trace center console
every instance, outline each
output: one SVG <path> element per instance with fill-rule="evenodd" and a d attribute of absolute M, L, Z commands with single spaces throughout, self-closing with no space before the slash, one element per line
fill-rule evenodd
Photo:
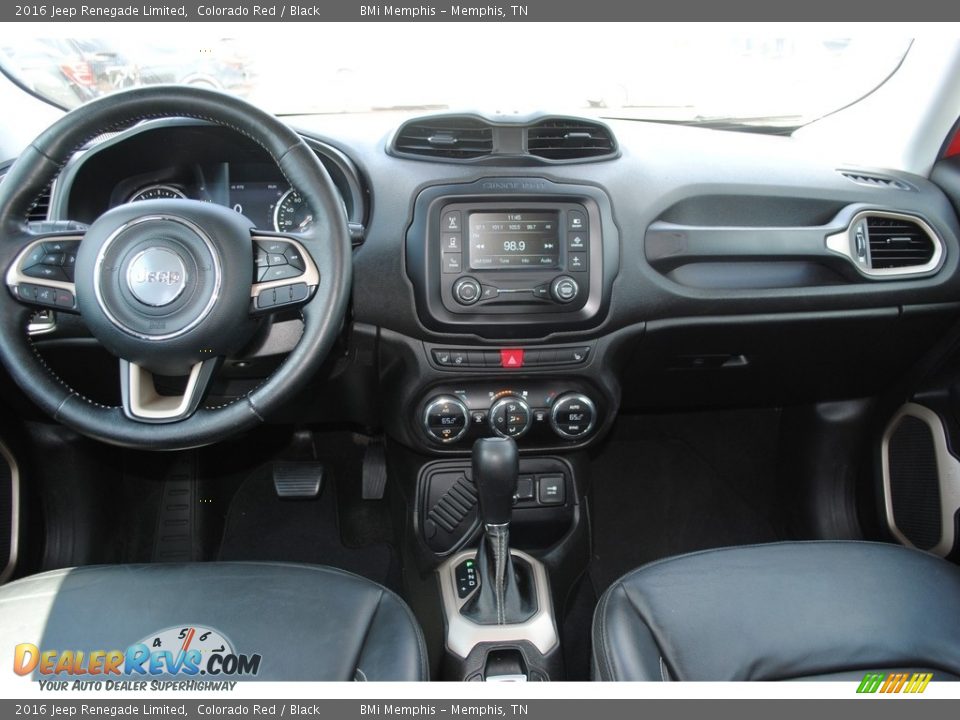
<path fill-rule="evenodd" d="M 620 397 L 616 378 L 603 361 L 606 342 L 593 333 L 606 317 L 613 280 L 619 269 L 619 236 L 608 197 L 599 187 L 554 182 L 545 178 L 511 177 L 424 187 L 417 196 L 406 238 L 406 267 L 425 337 L 415 338 L 380 328 L 382 407 L 386 433 L 403 447 L 403 475 L 410 483 L 411 543 L 420 571 L 434 579 L 443 615 L 444 678 L 462 680 L 550 680 L 564 677 L 559 628 L 565 605 L 589 558 L 589 537 L 583 512 L 588 463 L 582 451 L 610 429 Z"/>

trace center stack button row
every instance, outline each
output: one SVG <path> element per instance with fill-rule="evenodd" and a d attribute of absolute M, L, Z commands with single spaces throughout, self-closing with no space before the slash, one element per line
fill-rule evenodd
<path fill-rule="evenodd" d="M 435 348 L 431 350 L 431 357 L 435 365 L 444 369 L 459 368 L 495 368 L 512 370 L 525 368 L 559 365 L 578 365 L 587 363 L 592 347 L 587 345 L 547 348 L 514 348 L 498 350 L 478 350 L 451 348 Z"/>

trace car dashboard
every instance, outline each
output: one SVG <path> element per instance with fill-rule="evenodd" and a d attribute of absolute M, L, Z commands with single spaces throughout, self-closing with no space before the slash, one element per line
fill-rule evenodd
<path fill-rule="evenodd" d="M 355 242 L 351 316 L 328 370 L 281 420 L 347 422 L 380 428 L 407 448 L 428 456 L 461 456 L 479 436 L 515 437 L 523 453 L 570 450 L 599 443 L 622 411 L 744 405 L 770 406 L 872 395 L 910 367 L 952 321 L 960 294 L 960 227 L 945 193 L 924 178 L 882 169 L 850 167 L 820 159 L 796 139 L 631 121 L 605 121 L 554 115 L 497 116 L 447 114 L 400 120 L 392 117 L 288 117 L 332 176 Z M 261 148 L 234 131 L 193 120 L 149 121 L 94 140 L 64 168 L 34 219 L 88 223 L 112 207 L 142 199 L 184 197 L 232 207 L 267 232 L 295 233 L 314 220 Z M 297 340 L 297 316 L 266 320 L 255 349 L 226 363 L 215 393 L 234 398 L 260 382 Z M 53 348 L 68 326 L 37 339 Z"/>

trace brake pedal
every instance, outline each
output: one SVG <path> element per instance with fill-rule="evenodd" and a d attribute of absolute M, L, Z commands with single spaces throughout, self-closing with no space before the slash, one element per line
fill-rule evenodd
<path fill-rule="evenodd" d="M 318 462 L 303 461 L 305 462 L 276 462 L 272 464 L 272 472 L 275 490 L 278 497 L 282 499 L 314 499 L 318 497 L 321 491 L 324 472 L 324 466 Z"/>

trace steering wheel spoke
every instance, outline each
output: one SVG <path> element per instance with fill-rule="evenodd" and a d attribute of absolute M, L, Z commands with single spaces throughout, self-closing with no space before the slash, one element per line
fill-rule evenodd
<path fill-rule="evenodd" d="M 251 312 L 255 314 L 266 314 L 299 306 L 309 302 L 321 280 L 317 264 L 302 242 L 293 236 L 280 234 L 253 232 L 252 237 L 252 251 L 254 255 L 254 276 L 251 288 Z"/>
<path fill-rule="evenodd" d="M 15 299 L 26 305 L 74 313 L 78 312 L 74 276 L 77 254 L 84 233 L 71 232 L 45 235 L 31 235 L 28 242 L 8 266 L 5 279 L 8 289 Z"/>
<path fill-rule="evenodd" d="M 193 365 L 186 377 L 182 393 L 173 392 L 161 393 L 157 386 L 157 378 L 152 372 L 138 364 L 121 359 L 120 364 L 121 392 L 124 413 L 129 419 L 144 423 L 171 423 L 186 419 L 196 411 L 207 391 L 215 371 L 220 364 L 222 358 L 210 358 Z"/>

